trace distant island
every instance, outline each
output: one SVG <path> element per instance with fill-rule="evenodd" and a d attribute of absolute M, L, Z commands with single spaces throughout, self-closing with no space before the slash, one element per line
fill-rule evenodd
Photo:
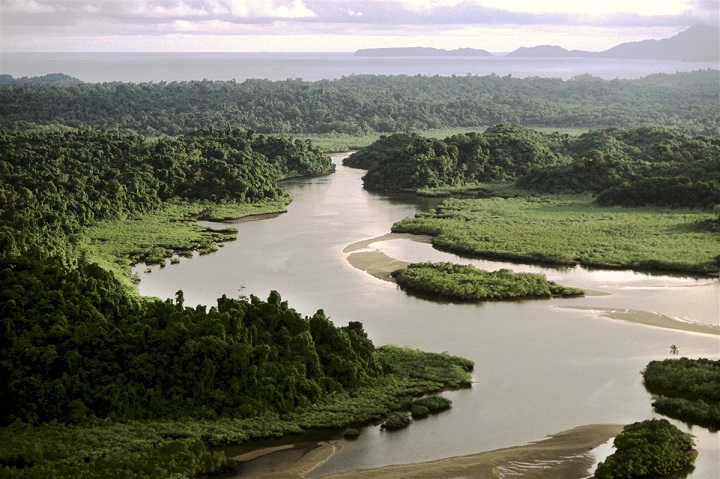
<path fill-rule="evenodd" d="M 694 25 L 670 38 L 658 40 L 653 39 L 619 44 L 605 51 L 597 52 L 578 50 L 568 50 L 559 46 L 549 45 L 542 45 L 531 47 L 521 47 L 505 55 L 506 57 L 529 58 L 570 58 L 575 57 L 596 58 L 643 59 L 685 61 L 720 61 L 720 28 L 708 25 Z M 357 50 L 353 55 L 365 57 L 487 57 L 494 56 L 486 50 L 469 48 L 451 50 L 423 47 L 410 47 L 408 48 L 374 48 Z"/>
<path fill-rule="evenodd" d="M 355 56 L 372 57 L 465 57 L 486 57 L 493 56 L 491 53 L 485 50 L 469 48 L 462 48 L 453 50 L 449 50 L 426 47 L 401 47 L 397 48 L 374 48 L 357 50 L 354 54 Z"/>

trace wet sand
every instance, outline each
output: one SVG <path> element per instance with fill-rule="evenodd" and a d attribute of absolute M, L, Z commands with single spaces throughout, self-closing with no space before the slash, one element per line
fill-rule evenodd
<path fill-rule="evenodd" d="M 593 307 L 560 307 L 563 309 L 569 309 L 593 312 L 599 313 L 603 317 L 631 322 L 655 327 L 705 334 L 716 335 L 720 335 L 720 325 L 690 322 L 684 321 L 657 313 L 639 310 L 607 308 Z"/>
<path fill-rule="evenodd" d="M 394 271 L 405 267 L 410 263 L 394 259 L 386 254 L 379 251 L 360 251 L 368 248 L 374 243 L 399 239 L 409 239 L 415 241 L 432 244 L 432 236 L 394 233 L 390 233 L 382 236 L 354 243 L 346 247 L 343 251 L 345 253 L 350 253 L 347 258 L 348 262 L 354 267 L 366 272 L 379 279 L 392 282 L 394 281 L 389 274 Z"/>
<path fill-rule="evenodd" d="M 374 469 L 358 470 L 323 476 L 323 479 L 374 479 L 431 478 L 435 479 L 450 478 L 485 479 L 511 476 L 532 479 L 546 479 L 562 477 L 569 479 L 580 479 L 588 476 L 588 470 L 593 466 L 595 459 L 591 451 L 621 432 L 622 425 L 588 425 L 575 428 L 526 445 L 469 455 L 413 464 L 389 466 Z M 296 462 L 280 470 L 259 477 L 266 479 L 303 479 L 312 470 L 329 459 L 337 451 L 339 446 L 329 443 L 323 443 L 303 456 Z"/>
<path fill-rule="evenodd" d="M 347 260 L 354 267 L 366 272 L 379 279 L 387 281 L 395 281 L 391 278 L 390 273 L 408 265 L 409 263 L 395 259 L 380 251 L 362 251 L 374 243 L 399 239 L 406 239 L 426 243 L 432 243 L 432 236 L 390 233 L 385 235 L 351 244 L 344 249 L 343 253 L 349 253 Z M 652 312 L 638 310 L 575 306 L 561 308 L 596 312 L 607 318 L 621 320 L 649 326 L 703 334 L 720 335 L 720 325 L 689 322 Z M 586 296 L 600 296 L 608 294 L 600 291 L 586 291 Z"/>

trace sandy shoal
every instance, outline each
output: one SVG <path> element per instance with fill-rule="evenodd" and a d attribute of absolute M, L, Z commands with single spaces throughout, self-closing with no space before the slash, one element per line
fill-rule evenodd
<path fill-rule="evenodd" d="M 323 479 L 377 479 L 430 478 L 435 479 L 463 477 L 470 479 L 485 479 L 509 476 L 533 479 L 546 479 L 562 477 L 570 479 L 586 477 L 595 460 L 591 450 L 606 442 L 621 432 L 622 425 L 586 425 L 551 436 L 546 439 L 522 446 L 507 448 L 465 456 L 455 457 L 420 463 L 390 466 L 372 469 L 358 470 L 324 476 Z M 311 451 L 294 464 L 281 471 L 277 471 L 261 477 L 265 479 L 302 479 L 309 472 L 319 465 L 327 461 L 336 451 L 339 446 L 325 443 Z"/>
<path fill-rule="evenodd" d="M 394 281 L 390 275 L 394 271 L 408 265 L 410 263 L 395 259 L 380 251 L 365 251 L 374 243 L 399 239 L 407 239 L 427 243 L 432 243 L 432 236 L 390 233 L 385 235 L 357 242 L 346 247 L 343 252 L 348 253 L 347 260 L 354 267 L 366 272 L 379 279 L 387 281 Z M 574 306 L 560 308 L 596 312 L 605 317 L 649 326 L 703 334 L 720 335 L 720 325 L 685 321 L 660 314 L 647 311 L 624 309 Z M 586 291 L 586 296 L 600 296 L 608 294 L 600 291 Z"/>
<path fill-rule="evenodd" d="M 720 325 L 694 322 L 684 321 L 657 313 L 639 310 L 610 308 L 590 307 L 583 307 L 576 306 L 572 307 L 562 307 L 562 309 L 572 309 L 599 313 L 601 315 L 608 318 L 626 321 L 650 326 L 696 333 L 715 335 L 720 335 Z"/>

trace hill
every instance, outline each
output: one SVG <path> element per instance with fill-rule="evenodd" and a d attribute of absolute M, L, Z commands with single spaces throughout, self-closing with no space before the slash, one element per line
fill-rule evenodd
<path fill-rule="evenodd" d="M 570 57 L 605 58 L 669 60 L 690 61 L 720 61 L 720 29 L 706 25 L 696 25 L 670 38 L 665 39 L 623 43 L 602 52 L 594 52 L 578 50 L 568 50 L 558 46 L 543 45 L 534 47 L 521 47 L 506 56 L 511 57 L 523 57 L 546 58 Z"/>

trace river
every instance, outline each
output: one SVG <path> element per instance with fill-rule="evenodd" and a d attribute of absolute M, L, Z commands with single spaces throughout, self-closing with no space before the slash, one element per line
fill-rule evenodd
<path fill-rule="evenodd" d="M 720 321 L 720 280 L 574 268 L 558 270 L 521 265 L 472 261 L 434 250 L 430 245 L 402 239 L 372 243 L 368 248 L 404 261 L 443 260 L 474 264 L 491 269 L 505 267 L 519 271 L 543 272 L 553 281 L 599 293 L 580 298 L 470 304 L 441 304 L 407 295 L 390 282 L 383 281 L 351 266 L 344 251 L 349 244 L 387 234 L 394 222 L 433 205 L 414 196 L 373 194 L 362 189 L 362 170 L 343 167 L 336 155 L 337 171 L 329 176 L 285 181 L 284 186 L 294 199 L 286 213 L 272 219 L 238 223 L 238 240 L 227 243 L 216 253 L 190 258 L 165 268 L 138 266 L 140 294 L 170 299 L 182 288 L 187 304 L 215 304 L 216 297 L 254 294 L 264 299 L 274 289 L 300 313 L 310 315 L 320 308 L 338 325 L 360 320 L 376 345 L 395 344 L 468 357 L 476 362 L 472 389 L 445 393 L 453 402 L 453 409 L 395 433 L 382 433 L 377 426 L 365 428 L 357 441 L 342 441 L 343 448 L 312 474 L 318 476 L 332 472 L 424 461 L 520 445 L 581 425 L 601 423 L 626 424 L 658 416 L 652 412 L 651 398 L 642 385 L 641 371 L 649 361 L 668 358 L 671 344 L 678 346 L 681 356 L 719 358 L 719 336 L 644 325 L 604 316 L 603 311 L 641 311 L 690 322 L 719 325 Z M 678 426 L 695 434 L 699 454 L 695 470 L 688 477 L 696 479 L 716 478 L 720 467 L 719 435 L 697 427 L 690 429 L 676 422 Z"/>

